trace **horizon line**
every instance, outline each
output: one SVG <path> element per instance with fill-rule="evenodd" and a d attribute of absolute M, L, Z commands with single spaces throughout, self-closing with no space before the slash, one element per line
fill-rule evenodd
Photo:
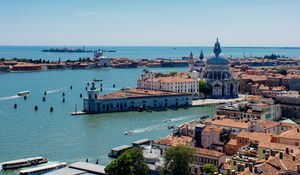
<path fill-rule="evenodd" d="M 80 45 L 74 44 L 76 45 L 72 45 L 68 44 L 66 45 L 55 44 L 57 45 L 49 44 L 50 45 L 42 44 L 41 45 L 33 44 L 24 45 L 22 44 L 0 44 L 0 47 L 14 47 L 18 46 L 25 47 L 29 47 L 48 46 L 53 46 L 72 47 L 175 47 L 173 48 L 180 47 L 191 47 L 200 48 L 198 47 L 211 48 L 215 46 L 202 45 L 201 47 L 201 45 L 195 46 L 197 45 Z M 300 48 L 300 44 L 299 46 L 282 46 L 260 45 L 256 46 L 250 45 L 249 46 L 243 45 L 237 46 L 239 45 L 234 45 L 224 46 L 223 44 L 222 48 Z"/>

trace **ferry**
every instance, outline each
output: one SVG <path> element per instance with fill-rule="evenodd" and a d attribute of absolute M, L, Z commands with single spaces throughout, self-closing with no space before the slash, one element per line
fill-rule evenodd
<path fill-rule="evenodd" d="M 48 159 L 47 158 L 39 157 L 31 157 L 33 158 L 29 158 L 16 160 L 4 162 L 2 164 L 2 168 L 3 170 L 14 169 L 25 167 L 47 163 L 48 161 Z"/>
<path fill-rule="evenodd" d="M 63 162 L 64 163 L 56 163 L 48 164 L 43 166 L 31 168 L 23 170 L 20 171 L 20 175 L 38 175 L 46 173 L 62 168 L 67 167 L 67 163 Z"/>
<path fill-rule="evenodd" d="M 30 91 L 20 91 L 22 92 L 18 92 L 17 95 L 20 96 L 26 96 L 30 95 Z"/>

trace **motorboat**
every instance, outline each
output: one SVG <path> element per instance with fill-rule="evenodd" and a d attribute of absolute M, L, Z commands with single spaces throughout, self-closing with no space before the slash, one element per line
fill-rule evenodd
<path fill-rule="evenodd" d="M 18 92 L 17 95 L 20 96 L 26 96 L 30 95 L 30 91 L 20 91 L 22 92 Z"/>

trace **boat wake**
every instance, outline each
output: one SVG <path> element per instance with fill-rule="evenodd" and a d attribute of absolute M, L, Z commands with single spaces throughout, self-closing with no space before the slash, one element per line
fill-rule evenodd
<path fill-rule="evenodd" d="M 180 121 L 184 120 L 191 119 L 199 117 L 200 116 L 191 115 L 193 116 L 186 116 L 175 118 L 173 118 L 165 119 L 164 122 L 173 122 Z"/>
<path fill-rule="evenodd" d="M 159 124 L 155 124 L 157 125 L 153 125 L 143 128 L 136 129 L 132 130 L 133 133 L 131 134 L 140 133 L 147 132 L 155 130 L 165 129 L 166 128 L 161 126 L 163 125 Z"/>
<path fill-rule="evenodd" d="M 13 96 L 1 97 L 0 96 L 0 101 L 10 100 L 13 99 L 19 98 L 22 96 L 14 95 Z"/>
<path fill-rule="evenodd" d="M 135 134 L 140 133 L 147 132 L 155 130 L 161 130 L 165 129 L 170 126 L 166 124 L 161 124 L 161 123 L 159 124 L 151 125 L 147 127 L 135 129 L 128 131 L 127 134 Z M 173 118 L 165 119 L 164 122 L 174 122 L 181 121 L 185 120 L 198 118 L 200 116 L 193 115 L 191 116 L 186 116 L 175 118 Z"/>
<path fill-rule="evenodd" d="M 65 90 L 67 88 L 58 88 L 60 89 L 49 90 L 45 92 L 48 94 L 59 92 Z"/>

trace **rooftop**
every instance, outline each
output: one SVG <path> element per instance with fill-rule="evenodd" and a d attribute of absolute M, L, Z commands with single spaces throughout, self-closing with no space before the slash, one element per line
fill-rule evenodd
<path fill-rule="evenodd" d="M 168 135 L 170 136 L 167 136 L 159 140 L 153 141 L 157 144 L 159 144 L 173 147 L 181 145 L 187 146 L 188 144 L 192 142 L 193 139 L 190 137 L 186 136 L 176 137 L 178 136 L 174 136 Z"/>
<path fill-rule="evenodd" d="M 280 138 L 295 139 L 300 140 L 300 129 L 298 128 L 293 128 L 295 129 L 288 130 L 284 132 L 279 135 Z"/>
<path fill-rule="evenodd" d="M 208 119 L 204 121 L 206 123 L 204 124 L 219 126 L 229 127 L 233 128 L 237 128 L 248 129 L 250 125 L 250 123 L 248 122 L 240 121 L 232 119 L 227 118 L 219 119 L 213 118 L 215 119 Z"/>
<path fill-rule="evenodd" d="M 173 92 L 161 91 L 157 91 L 149 90 L 137 89 L 133 88 L 131 89 L 123 89 L 116 92 L 111 93 L 98 97 L 100 99 L 114 99 L 131 98 L 145 97 L 158 96 L 169 96 L 184 95 L 188 95 L 186 94 Z"/>
<path fill-rule="evenodd" d="M 116 147 L 111 150 L 113 151 L 118 151 L 131 148 L 133 146 L 126 145 L 123 145 Z"/>
<path fill-rule="evenodd" d="M 200 148 L 195 148 L 196 152 L 196 154 L 208 156 L 213 157 L 218 157 L 216 158 L 223 156 L 225 156 L 225 153 L 220 152 L 213 150 L 204 149 Z"/>
<path fill-rule="evenodd" d="M 240 132 L 237 136 L 237 137 L 244 138 L 248 138 L 249 140 L 256 141 L 263 141 L 270 142 L 271 136 L 270 134 L 259 132 L 251 132 L 244 131 Z"/>

